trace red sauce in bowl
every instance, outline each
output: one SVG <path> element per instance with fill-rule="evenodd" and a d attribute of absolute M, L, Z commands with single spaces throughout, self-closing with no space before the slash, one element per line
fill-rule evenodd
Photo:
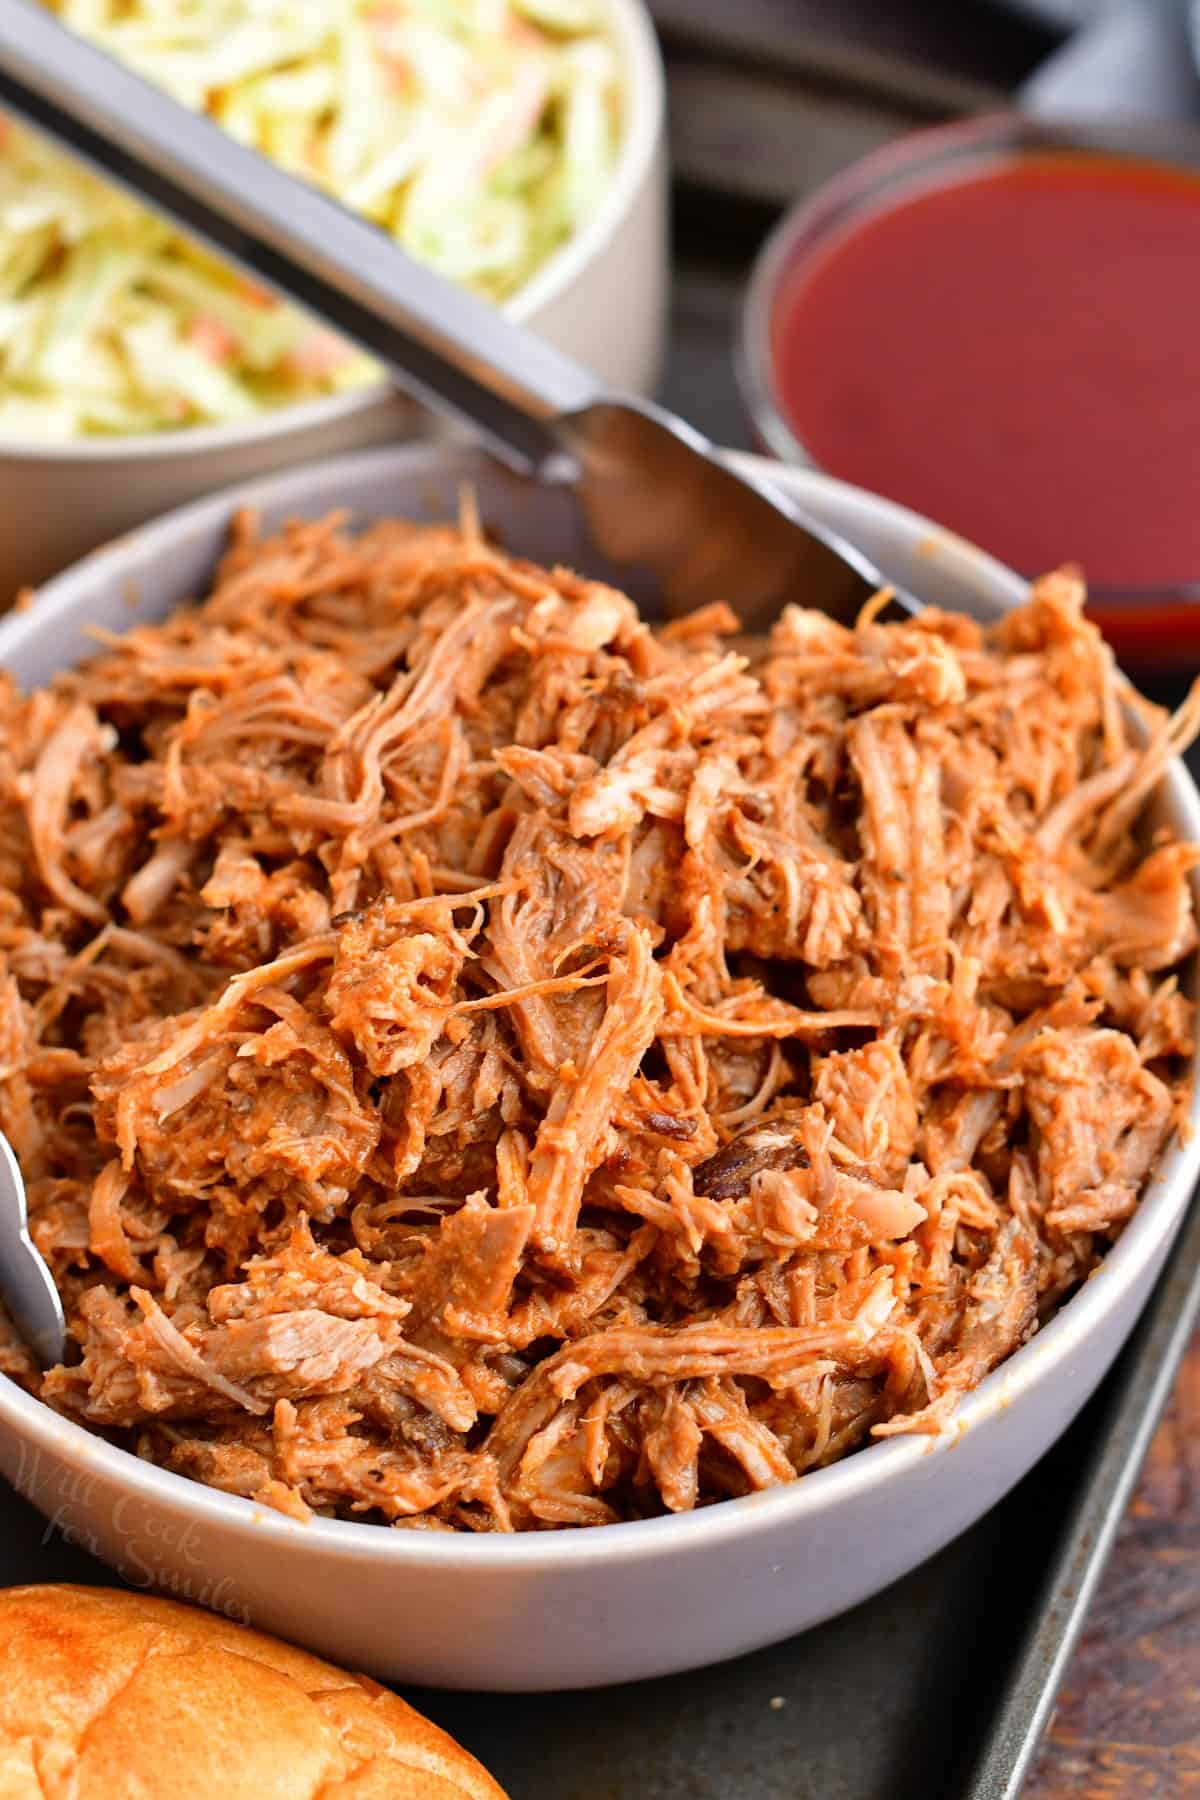
<path fill-rule="evenodd" d="M 783 278 L 771 322 L 779 405 L 792 429 L 822 468 L 901 501 L 951 527 L 1028 574 L 1078 560 L 1094 588 L 1170 587 L 1200 579 L 1200 180 L 1183 171 L 1116 157 L 1049 152 L 1029 154 L 903 199 L 851 226 Z"/>

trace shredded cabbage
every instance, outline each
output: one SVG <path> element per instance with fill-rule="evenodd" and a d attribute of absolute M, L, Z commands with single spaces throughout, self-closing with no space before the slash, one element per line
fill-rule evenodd
<path fill-rule="evenodd" d="M 510 297 L 595 208 L 613 168 L 619 133 L 619 69 L 597 0 L 43 0 L 60 18 L 193 108 L 206 111 L 236 137 L 368 216 L 420 260 L 497 303 Z M 0 118 L 0 435 L 53 440 L 247 419 L 271 408 L 376 380 L 377 365 L 299 311 L 278 301 L 24 128 Z"/>

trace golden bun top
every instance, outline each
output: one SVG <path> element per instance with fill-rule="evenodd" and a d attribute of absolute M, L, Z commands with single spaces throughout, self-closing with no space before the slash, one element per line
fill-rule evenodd
<path fill-rule="evenodd" d="M 226 1800 L 506 1800 L 502 1790 L 451 1738 L 386 1689 L 267 1636 L 176 1602 L 102 1588 L 55 1585 L 0 1590 L 0 1796 L 8 1800 Z"/>

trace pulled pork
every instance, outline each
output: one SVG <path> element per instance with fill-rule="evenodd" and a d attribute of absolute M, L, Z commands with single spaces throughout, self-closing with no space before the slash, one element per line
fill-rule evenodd
<path fill-rule="evenodd" d="M 278 1507 L 429 1529 L 509 1530 L 592 1524 L 690 1507 L 791 1480 L 881 1433 L 941 1430 L 954 1404 L 1087 1277 L 1128 1218 L 1178 1118 L 1194 1019 L 1173 972 L 1197 942 L 1189 879 L 1200 851 L 1142 829 L 1147 797 L 1197 723 L 1197 704 L 1131 732 L 1109 654 L 1083 615 L 1079 584 L 1058 574 L 994 631 L 942 613 L 885 625 L 870 608 L 854 630 L 790 607 L 767 640 L 731 647 L 737 618 L 717 607 L 655 632 L 609 587 L 500 555 L 475 532 L 389 523 L 352 538 L 335 518 L 261 541 L 243 520 L 206 602 L 115 640 L 41 693 L 0 692 L 0 1121 L 25 1168 L 34 1234 L 61 1288 L 80 1355 L 39 1381 L 46 1401 L 169 1468 Z M 37 1383 L 13 1346 L 0 1368 Z"/>

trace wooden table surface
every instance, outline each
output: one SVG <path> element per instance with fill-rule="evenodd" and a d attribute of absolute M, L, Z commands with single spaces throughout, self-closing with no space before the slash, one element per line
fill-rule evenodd
<path fill-rule="evenodd" d="M 1052 1727 L 1024 1792 L 1030 1800 L 1170 1800 L 1200 1792 L 1200 1338 L 1196 1337 L 1153 1445 L 1133 1504 L 1123 1527 L 1063 1689 Z"/>

